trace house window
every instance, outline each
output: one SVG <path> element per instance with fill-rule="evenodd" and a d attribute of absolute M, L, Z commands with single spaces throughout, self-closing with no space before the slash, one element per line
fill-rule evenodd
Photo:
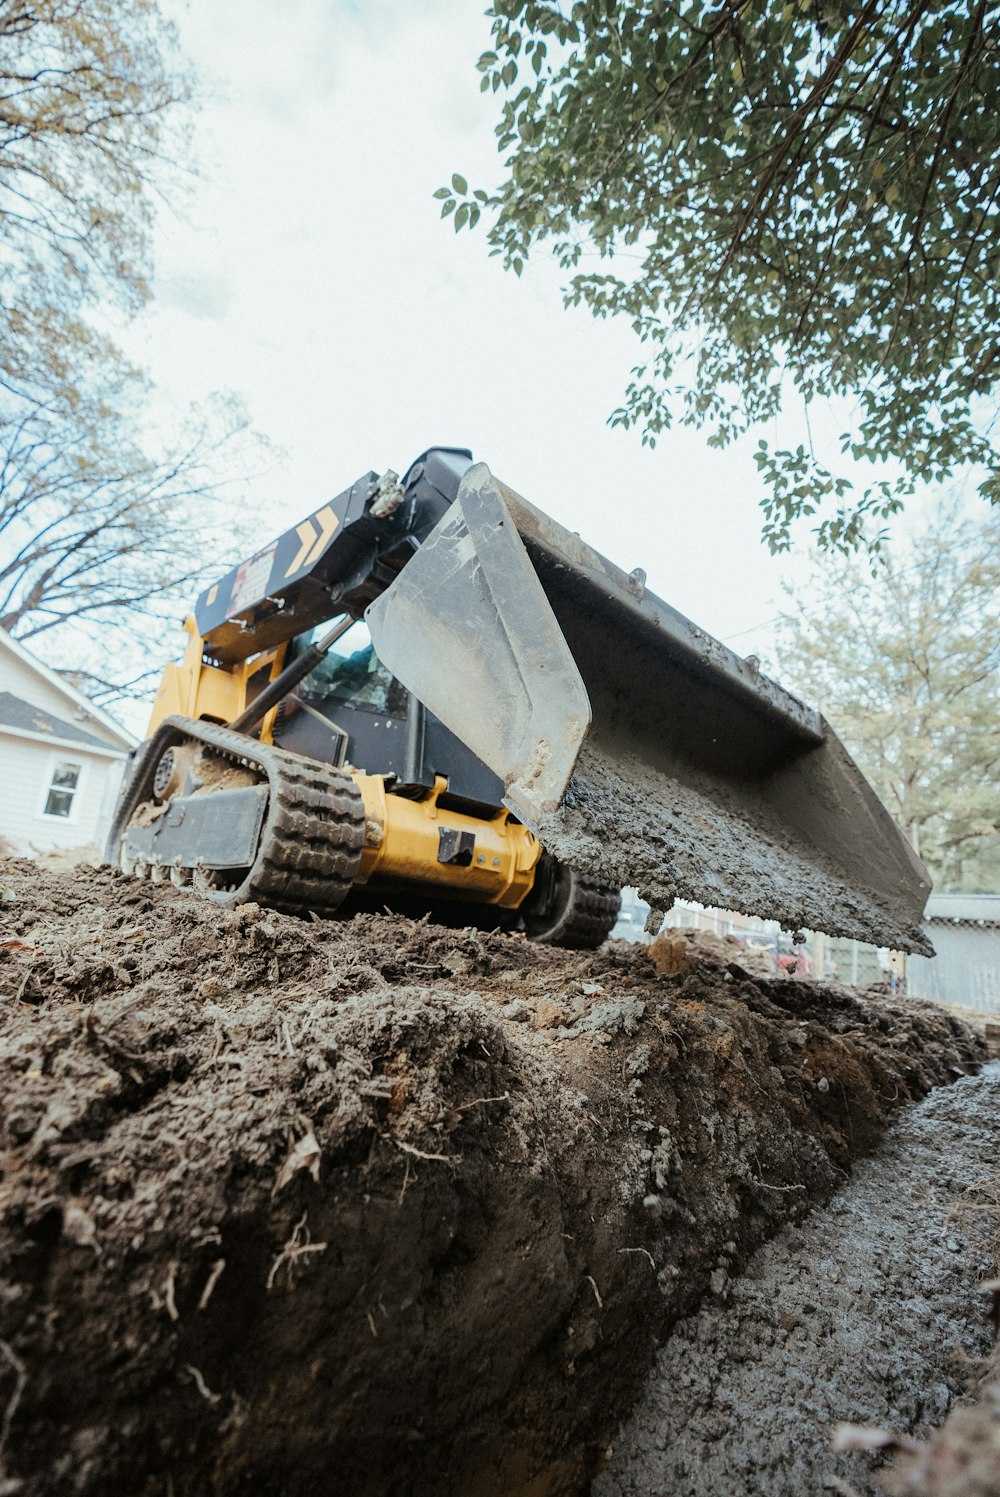
<path fill-rule="evenodd" d="M 68 762 L 57 762 L 54 766 L 43 813 L 48 816 L 68 819 L 71 815 L 81 776 L 81 765 Z"/>

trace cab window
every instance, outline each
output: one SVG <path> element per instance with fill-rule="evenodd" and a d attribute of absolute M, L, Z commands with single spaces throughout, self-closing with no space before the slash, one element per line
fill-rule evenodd
<path fill-rule="evenodd" d="M 392 715 L 402 715 L 406 709 L 406 691 L 376 657 L 368 628 L 363 620 L 357 620 L 333 645 L 316 668 L 306 676 L 299 689 L 305 700 L 333 700 L 357 705 Z M 323 623 L 302 637 L 303 647 L 311 644 L 328 632 L 331 625 Z"/>

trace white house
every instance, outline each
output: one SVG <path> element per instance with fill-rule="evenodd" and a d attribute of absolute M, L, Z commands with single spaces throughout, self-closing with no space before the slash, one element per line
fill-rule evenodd
<path fill-rule="evenodd" d="M 21 854 L 95 845 L 101 847 L 107 833 L 128 750 L 136 741 L 110 716 L 0 628 L 0 837 Z"/>
<path fill-rule="evenodd" d="M 936 955 L 933 959 L 910 957 L 908 963 L 908 991 L 915 996 L 968 1007 L 979 1012 L 1000 1013 L 1000 894 L 932 894 L 927 905 L 924 927 L 935 947 Z"/>

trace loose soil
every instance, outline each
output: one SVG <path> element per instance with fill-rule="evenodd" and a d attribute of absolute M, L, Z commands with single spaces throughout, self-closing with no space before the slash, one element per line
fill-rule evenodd
<path fill-rule="evenodd" d="M 596 955 L 536 947 L 517 935 L 450 929 L 381 914 L 313 924 L 248 907 L 228 913 L 171 887 L 134 883 L 107 869 L 52 873 L 10 862 L 0 874 L 0 1048 L 4 1101 L 0 1188 L 0 1490 L 5 1494 L 233 1494 L 528 1494 L 544 1497 L 583 1492 L 669 1330 L 736 1275 L 761 1243 L 829 1197 L 857 1156 L 872 1151 L 892 1110 L 980 1064 L 984 1042 L 944 1011 L 746 971 L 737 954 L 612 943 Z"/>
<path fill-rule="evenodd" d="M 981 1362 L 972 1364 L 967 1396 L 952 1409 L 943 1425 L 927 1441 L 889 1440 L 895 1459 L 881 1481 L 889 1497 L 1000 1497 L 1000 1179 L 996 1164 L 1000 1151 L 994 1142 L 987 1161 L 980 1161 L 980 1177 L 965 1194 L 957 1209 L 963 1220 L 980 1229 L 990 1246 L 990 1277 L 980 1287 L 990 1303 L 989 1316 L 994 1342 L 991 1354 Z"/>
<path fill-rule="evenodd" d="M 780 920 L 785 929 L 818 929 L 880 945 L 932 955 L 933 951 L 914 916 L 912 895 L 884 888 L 879 895 L 844 882 L 843 875 L 819 849 L 795 835 L 780 813 L 759 795 L 747 803 L 743 794 L 691 775 L 691 784 L 669 777 L 618 746 L 608 753 L 589 741 L 583 747 L 563 804 L 543 821 L 538 831 L 545 846 L 563 861 L 618 886 L 635 885 L 652 910 L 668 911 L 678 897 Z"/>
<path fill-rule="evenodd" d="M 883 1490 L 874 1471 L 894 1449 L 887 1439 L 878 1453 L 832 1453 L 831 1444 L 840 1422 L 924 1438 L 941 1423 L 994 1339 L 980 1282 L 990 1274 L 992 1243 L 970 1193 L 1000 1154 L 1000 1066 L 994 1065 L 897 1114 L 875 1156 L 859 1164 L 850 1183 L 799 1226 L 787 1227 L 754 1255 L 745 1274 L 678 1326 L 660 1353 L 638 1406 L 619 1435 L 607 1469 L 593 1486 L 594 1497 L 647 1497 L 653 1493 L 685 1493 L 687 1497 L 758 1497 L 788 1497 L 835 1488 L 835 1477 L 863 1495 Z M 1000 1461 L 993 1467 L 993 1493 L 1000 1489 Z"/>

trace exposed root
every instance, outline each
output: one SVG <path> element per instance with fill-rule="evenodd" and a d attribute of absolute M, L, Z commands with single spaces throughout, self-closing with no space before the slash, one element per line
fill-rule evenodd
<path fill-rule="evenodd" d="M 310 1241 L 310 1234 L 307 1225 L 307 1213 L 303 1213 L 302 1217 L 297 1222 L 290 1237 L 273 1263 L 266 1280 L 266 1289 L 270 1293 L 283 1266 L 287 1268 L 289 1286 L 294 1281 L 293 1269 L 295 1264 L 312 1254 L 325 1252 L 329 1246 L 326 1242 L 314 1243 Z"/>
<path fill-rule="evenodd" d="M 14 1387 L 6 1402 L 0 1422 L 0 1480 L 3 1476 L 3 1458 L 10 1427 L 28 1380 L 25 1365 L 6 1341 L 0 1339 L 0 1353 L 12 1370 L 14 1378 Z"/>
<path fill-rule="evenodd" d="M 221 1399 L 222 1395 L 211 1391 L 208 1387 L 201 1372 L 194 1366 L 190 1364 L 184 1364 L 184 1369 L 194 1382 L 199 1394 L 210 1404 L 217 1404 Z"/>
<path fill-rule="evenodd" d="M 218 1259 L 213 1265 L 197 1305 L 198 1311 L 204 1311 L 207 1307 L 214 1289 L 218 1280 L 225 1268 L 225 1259 Z"/>
<path fill-rule="evenodd" d="M 175 1322 L 179 1321 L 179 1313 L 176 1305 L 175 1292 L 176 1273 L 178 1265 L 176 1261 L 171 1261 L 164 1287 L 164 1304 L 171 1321 Z"/>

